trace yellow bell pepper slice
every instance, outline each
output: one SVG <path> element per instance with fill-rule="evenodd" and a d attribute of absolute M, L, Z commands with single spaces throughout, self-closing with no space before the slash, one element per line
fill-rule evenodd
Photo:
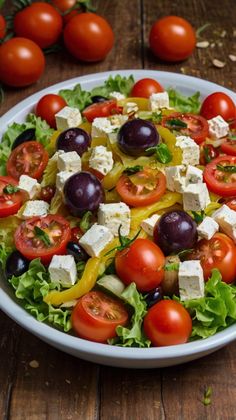
<path fill-rule="evenodd" d="M 123 107 L 126 103 L 131 102 L 136 103 L 139 109 L 139 110 L 143 111 L 147 111 L 148 109 L 149 100 L 146 98 L 133 97 L 129 97 L 118 101 L 118 106 L 122 106 Z"/>

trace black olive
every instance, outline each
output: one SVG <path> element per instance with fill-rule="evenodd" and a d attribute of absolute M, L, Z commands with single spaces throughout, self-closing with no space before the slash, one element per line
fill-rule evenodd
<path fill-rule="evenodd" d="M 91 98 L 93 103 L 97 103 L 104 102 L 108 100 L 107 98 L 100 95 L 96 95 L 92 97 Z"/>
<path fill-rule="evenodd" d="M 149 308 L 158 302 L 163 299 L 163 296 L 161 287 L 158 287 L 152 290 L 147 294 L 145 298 L 147 305 L 148 309 Z"/>
<path fill-rule="evenodd" d="M 24 131 L 19 135 L 18 135 L 14 141 L 12 146 L 12 150 L 14 149 L 21 144 L 25 142 L 26 142 L 30 141 L 35 140 L 35 129 L 33 128 L 29 128 Z"/>
<path fill-rule="evenodd" d="M 75 258 L 76 262 L 84 261 L 85 262 L 88 260 L 89 256 L 86 252 L 78 243 L 69 241 L 67 245 L 67 252 Z"/>
<path fill-rule="evenodd" d="M 6 261 L 5 269 L 5 273 L 7 278 L 14 276 L 18 277 L 24 273 L 28 270 L 29 262 L 19 251 L 15 250 L 8 257 Z"/>

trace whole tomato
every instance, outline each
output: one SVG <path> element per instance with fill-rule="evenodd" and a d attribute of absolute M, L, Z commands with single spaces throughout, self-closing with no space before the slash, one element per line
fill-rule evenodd
<path fill-rule="evenodd" d="M 196 43 L 196 37 L 195 32 L 193 28 L 188 21 L 180 17 L 176 16 L 166 16 L 161 19 L 156 21 L 153 25 L 150 32 L 149 39 L 150 47 L 153 53 L 159 58 L 165 61 L 176 62 L 184 60 L 191 55 L 195 47 Z"/>
<path fill-rule="evenodd" d="M 154 79 L 149 78 L 145 78 L 136 82 L 133 87 L 130 95 L 133 97 L 140 97 L 149 98 L 153 93 L 157 93 L 162 92 L 164 91 L 163 87 Z"/>
<path fill-rule="evenodd" d="M 4 17 L 2 16 L 4 15 L 0 15 L 0 39 L 3 39 L 6 33 L 6 22 Z"/>
<path fill-rule="evenodd" d="M 114 35 L 111 27 L 105 19 L 93 13 L 81 13 L 72 18 L 67 24 L 64 30 L 64 42 L 66 47 L 74 57 L 80 60 L 88 62 L 96 62 L 104 59 L 114 45 Z"/>
<path fill-rule="evenodd" d="M 36 115 L 40 117 L 48 123 L 51 127 L 56 128 L 56 124 L 55 115 L 57 113 L 67 105 L 66 101 L 60 96 L 56 94 L 46 94 L 39 100 L 36 106 L 35 111 Z"/>
<path fill-rule="evenodd" d="M 200 113 L 203 117 L 207 119 L 211 119 L 219 115 L 223 117 L 226 121 L 234 120 L 235 118 L 235 105 L 231 98 L 226 94 L 222 92 L 216 92 L 207 96 L 204 100 L 201 107 Z"/>
<path fill-rule="evenodd" d="M 52 2 L 51 2 L 54 7 L 60 11 L 63 16 L 63 22 L 65 23 L 69 22 L 70 19 L 79 13 L 80 7 L 76 0 L 52 0 Z"/>
<path fill-rule="evenodd" d="M 27 86 L 34 83 L 39 79 L 43 72 L 45 67 L 45 58 L 42 51 L 37 44 L 27 38 L 15 37 L 3 43 L 0 47 L 0 81 L 10 86 L 19 87 Z"/>

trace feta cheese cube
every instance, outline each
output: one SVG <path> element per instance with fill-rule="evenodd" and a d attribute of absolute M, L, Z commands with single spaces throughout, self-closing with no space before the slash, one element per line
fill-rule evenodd
<path fill-rule="evenodd" d="M 191 165 L 188 165 L 186 173 L 186 185 L 191 184 L 195 184 L 204 182 L 203 181 L 203 172 L 202 170 Z"/>
<path fill-rule="evenodd" d="M 111 116 L 110 115 L 109 119 L 112 125 L 113 130 L 117 130 L 118 129 L 128 120 L 128 116 L 126 115 L 119 114 L 115 114 Z"/>
<path fill-rule="evenodd" d="M 215 233 L 219 230 L 219 226 L 218 224 L 213 218 L 206 216 L 202 222 L 201 222 L 197 228 L 197 231 L 200 237 L 208 240 L 212 238 Z"/>
<path fill-rule="evenodd" d="M 209 120 L 208 119 L 209 128 L 209 132 L 211 136 L 218 139 L 226 136 L 229 132 L 229 124 L 219 115 L 215 117 Z"/>
<path fill-rule="evenodd" d="M 196 299 L 204 297 L 204 281 L 203 270 L 200 261 L 196 260 L 190 260 L 188 261 L 180 262 L 178 276 L 179 282 L 179 286 L 180 300 L 184 301 L 191 299 Z"/>
<path fill-rule="evenodd" d="M 76 108 L 72 108 L 68 106 L 65 106 L 65 107 L 55 114 L 56 124 L 57 130 L 63 131 L 69 128 L 75 127 L 79 126 L 82 122 L 82 117 L 80 111 Z"/>
<path fill-rule="evenodd" d="M 73 172 L 69 171 L 62 171 L 58 173 L 57 172 L 56 179 L 56 187 L 59 192 L 63 192 L 63 190 L 65 183 L 73 174 Z"/>
<path fill-rule="evenodd" d="M 131 221 L 130 209 L 125 203 L 121 202 L 119 203 L 100 204 L 98 212 L 98 224 L 105 226 L 111 231 L 114 236 L 118 236 L 118 230 L 121 225 L 120 233 L 121 231 L 121 235 L 125 236 L 129 235 L 130 229 L 130 219 Z"/>
<path fill-rule="evenodd" d="M 219 224 L 220 228 L 220 230 L 231 238 L 232 238 L 235 243 L 236 241 L 236 211 L 230 209 L 227 205 L 223 205 L 220 209 L 216 210 L 212 215 L 212 218 Z"/>
<path fill-rule="evenodd" d="M 161 216 L 157 214 L 153 214 L 152 216 L 148 218 L 143 220 L 140 225 L 143 230 L 150 236 L 153 236 L 154 228 L 157 222 L 160 218 Z"/>
<path fill-rule="evenodd" d="M 111 92 L 110 91 L 109 97 L 112 99 L 116 99 L 117 101 L 125 99 L 126 97 L 125 95 L 119 92 L 115 91 Z"/>
<path fill-rule="evenodd" d="M 113 239 L 113 235 L 111 231 L 105 226 L 96 223 L 80 238 L 79 242 L 80 244 L 91 257 L 97 257 L 112 240 Z"/>
<path fill-rule="evenodd" d="M 21 175 L 19 180 L 19 184 L 18 186 L 19 188 L 27 193 L 29 199 L 33 199 L 37 197 L 38 196 L 41 189 L 41 187 L 37 180 L 27 175 Z"/>
<path fill-rule="evenodd" d="M 48 268 L 50 276 L 51 282 L 59 284 L 63 286 L 64 287 L 69 287 L 75 284 L 77 279 L 77 270 L 75 261 L 73 256 L 71 255 L 54 255 L 52 259 Z"/>
<path fill-rule="evenodd" d="M 27 219 L 36 216 L 40 216 L 42 217 L 47 215 L 49 210 L 49 204 L 42 200 L 33 200 L 31 201 L 27 201 L 24 208 L 22 215 L 22 219 Z"/>
<path fill-rule="evenodd" d="M 185 188 L 186 180 L 184 175 L 185 171 L 185 166 L 183 165 L 179 165 L 175 166 L 165 167 L 165 172 L 167 185 L 167 189 L 170 191 L 183 192 L 184 186 Z"/>
<path fill-rule="evenodd" d="M 183 197 L 183 206 L 185 211 L 200 211 L 205 209 L 210 202 L 209 192 L 205 183 L 199 183 L 197 184 L 190 184 L 184 188 Z"/>
<path fill-rule="evenodd" d="M 109 141 L 111 145 L 116 143 L 117 141 L 117 132 L 111 132 L 113 133 L 109 133 L 108 136 Z"/>
<path fill-rule="evenodd" d="M 149 109 L 153 112 L 159 111 L 162 108 L 169 108 L 169 97 L 168 92 L 164 91 L 166 92 L 155 93 L 151 94 L 151 95 L 149 98 Z"/>
<path fill-rule="evenodd" d="M 139 109 L 137 104 L 134 102 L 128 102 L 124 104 L 123 110 L 123 114 L 130 114 L 137 113 Z"/>
<path fill-rule="evenodd" d="M 182 152 L 182 163 L 188 165 L 195 165 L 199 164 L 200 154 L 200 149 L 199 147 L 190 136 L 177 136 L 176 139 L 176 146 L 181 148 Z"/>
<path fill-rule="evenodd" d="M 102 117 L 98 117 L 100 118 L 95 118 L 93 122 L 92 123 L 91 132 L 91 136 L 94 137 L 108 137 L 106 136 L 114 130 L 114 129 L 112 126 L 111 121 L 108 119 L 110 118 Z"/>
<path fill-rule="evenodd" d="M 70 151 L 72 152 L 69 152 L 59 155 L 57 163 L 58 169 L 59 171 L 63 171 L 80 172 L 81 170 L 81 159 L 78 153 L 74 151 Z"/>
<path fill-rule="evenodd" d="M 96 170 L 97 171 L 104 175 L 105 175 L 109 172 L 110 172 L 113 167 L 113 163 L 114 163 L 112 155 L 112 152 L 107 150 L 107 148 L 103 146 L 97 146 L 92 149 L 91 157 L 90 155 L 89 162 L 89 167 Z"/>

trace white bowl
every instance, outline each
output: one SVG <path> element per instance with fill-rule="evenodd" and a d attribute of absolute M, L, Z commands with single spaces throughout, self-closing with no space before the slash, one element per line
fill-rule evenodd
<path fill-rule="evenodd" d="M 199 358 L 215 351 L 236 339 L 236 324 L 209 338 L 185 344 L 174 346 L 155 348 L 126 348 L 99 344 L 84 340 L 59 331 L 53 327 L 39 322 L 26 312 L 20 305 L 16 299 L 13 291 L 3 278 L 0 278 L 0 308 L 10 317 L 20 325 L 47 343 L 63 351 L 80 358 L 94 362 L 118 367 L 135 368 L 149 368 L 170 366 L 175 365 Z M 105 72 L 76 78 L 56 84 L 37 93 L 31 96 L 15 106 L 1 118 L 0 137 L 4 132 L 8 124 L 14 122 L 22 122 L 28 113 L 32 111 L 35 104 L 45 93 L 55 93 L 64 88 L 72 88 L 76 83 L 80 83 L 85 90 L 89 90 L 101 84 L 111 75 L 119 74 L 123 76 L 127 76 L 133 74 L 136 80 L 146 77 L 155 78 L 165 87 L 171 86 L 181 91 L 182 93 L 190 95 L 199 90 L 202 98 L 214 92 L 219 91 L 224 92 L 230 96 L 236 104 L 236 94 L 231 91 L 216 84 L 203 80 L 179 74 L 165 72 L 142 70 L 118 70 L 120 71 Z"/>

